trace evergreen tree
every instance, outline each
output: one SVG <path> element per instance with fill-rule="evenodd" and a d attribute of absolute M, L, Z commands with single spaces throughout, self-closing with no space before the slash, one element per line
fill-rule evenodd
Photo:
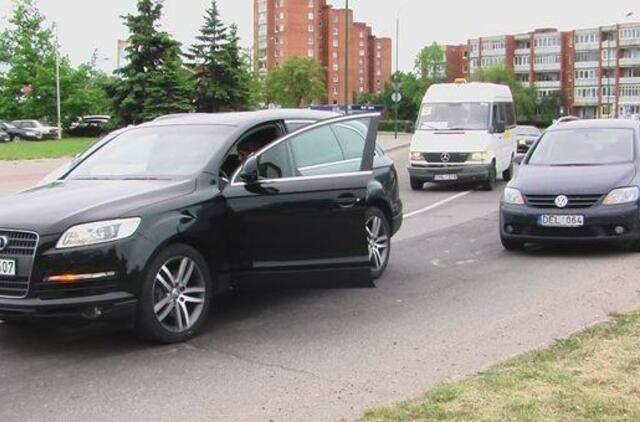
<path fill-rule="evenodd" d="M 166 114 L 193 111 L 192 101 L 191 103 L 192 85 L 188 72 L 182 66 L 180 43 L 172 39 L 169 34 L 158 29 L 158 22 L 162 14 L 162 0 L 138 0 L 136 15 L 128 15 L 123 18 L 130 32 L 129 44 L 126 50 L 128 57 L 128 64 L 118 71 L 121 76 L 110 89 L 114 102 L 114 107 L 121 124 L 139 123 Z"/>
<path fill-rule="evenodd" d="M 250 93 L 253 75 L 250 66 L 248 55 L 243 52 L 239 46 L 239 40 L 237 26 L 233 23 L 230 27 L 227 38 L 227 43 L 225 47 L 225 69 L 229 78 L 227 82 L 228 98 L 228 106 L 233 110 L 243 110 L 249 107 Z"/>
<path fill-rule="evenodd" d="M 218 10 L 216 1 L 213 0 L 204 17 L 205 21 L 200 30 L 200 34 L 196 38 L 196 43 L 191 46 L 186 56 L 194 73 L 195 83 L 195 104 L 198 111 L 203 112 L 216 112 L 227 108 L 232 101 L 233 75 L 230 74 L 229 69 L 232 54 L 230 49 L 227 29 L 221 19 Z"/>

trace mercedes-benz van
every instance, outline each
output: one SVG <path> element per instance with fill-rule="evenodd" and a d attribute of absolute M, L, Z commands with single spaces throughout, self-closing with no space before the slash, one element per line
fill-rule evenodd
<path fill-rule="evenodd" d="M 410 162 L 409 169 L 411 188 L 415 190 L 421 190 L 426 182 L 444 183 L 463 182 L 480 182 L 485 190 L 493 190 L 498 174 L 508 181 L 512 178 L 513 160 L 517 152 L 517 142 L 512 132 L 516 125 L 516 118 L 513 97 L 509 87 L 498 84 L 457 81 L 452 84 L 436 84 L 431 86 L 424 97 L 410 149 Z"/>

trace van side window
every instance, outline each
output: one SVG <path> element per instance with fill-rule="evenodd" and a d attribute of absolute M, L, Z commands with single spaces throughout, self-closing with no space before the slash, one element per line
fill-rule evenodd
<path fill-rule="evenodd" d="M 501 103 L 497 103 L 493 105 L 492 121 L 495 123 L 500 122 L 504 122 L 503 112 L 503 108 Z"/>

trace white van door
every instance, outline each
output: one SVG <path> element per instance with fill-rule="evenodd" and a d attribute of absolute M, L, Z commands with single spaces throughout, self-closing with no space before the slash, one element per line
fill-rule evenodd
<path fill-rule="evenodd" d="M 515 127 L 515 116 L 513 103 L 494 103 L 492 107 L 492 123 L 496 160 L 496 164 L 498 175 L 508 169 L 511 164 L 512 160 L 515 155 L 516 145 L 516 141 L 513 135 L 513 130 Z"/>

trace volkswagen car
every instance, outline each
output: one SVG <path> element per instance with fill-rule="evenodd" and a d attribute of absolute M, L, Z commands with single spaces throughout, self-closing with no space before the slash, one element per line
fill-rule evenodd
<path fill-rule="evenodd" d="M 402 224 L 402 204 L 399 198 L 397 173 L 391 160 L 375 145 L 379 116 L 373 114 L 337 117 L 332 113 L 297 110 L 270 111 L 170 117 L 120 131 L 104 138 L 45 183 L 0 200 L 0 318 L 9 323 L 38 318 L 77 317 L 93 320 L 131 319 L 140 336 L 163 343 L 182 342 L 199 332 L 210 308 L 212 296 L 243 285 L 287 280 L 300 285 L 317 280 L 367 284 L 383 275 L 391 252 L 391 238 Z"/>
<path fill-rule="evenodd" d="M 525 157 L 519 156 L 517 160 L 521 165 L 517 178 L 511 181 L 504 192 L 500 209 L 500 232 L 502 243 L 507 250 L 521 250 L 527 243 L 569 243 L 604 242 L 612 244 L 624 244 L 637 247 L 640 236 L 639 200 L 640 196 L 640 159 L 638 155 L 640 136 L 640 123 L 627 120 L 591 120 L 569 122 L 553 127 L 546 131 Z"/>

